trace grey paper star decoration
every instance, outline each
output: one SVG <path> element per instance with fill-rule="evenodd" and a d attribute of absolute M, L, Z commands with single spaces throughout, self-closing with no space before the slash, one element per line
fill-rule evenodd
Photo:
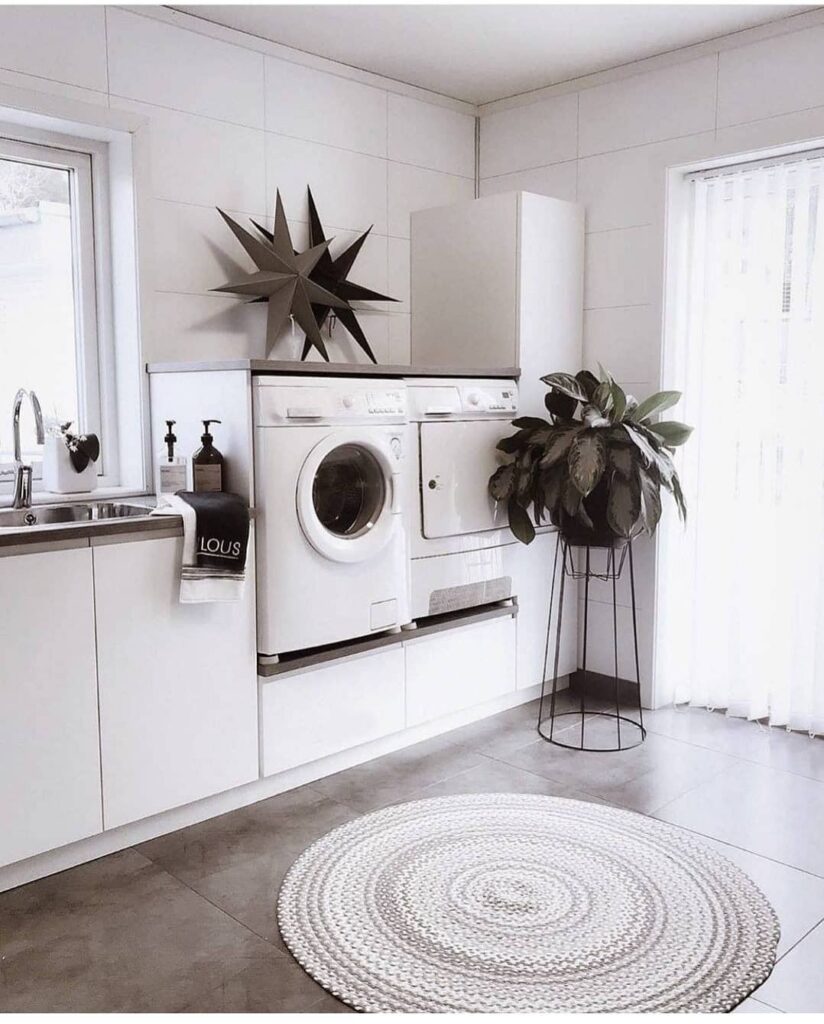
<path fill-rule="evenodd" d="M 262 238 L 253 236 L 222 211 L 218 211 L 259 269 L 236 283 L 227 284 L 213 290 L 251 296 L 253 302 L 268 301 L 267 342 L 271 350 L 290 315 L 304 331 L 306 338 L 301 358 L 305 359 L 314 347 L 327 362 L 329 358 L 320 330 L 332 309 L 373 363 L 377 361 L 350 304 L 353 299 L 397 301 L 348 281 L 347 276 L 371 228 L 361 235 L 334 260 L 328 251 L 331 239 L 326 239 L 310 190 L 308 190 L 310 217 L 310 248 L 301 254 L 294 250 L 279 190 L 277 194 L 274 233 L 252 220 Z"/>

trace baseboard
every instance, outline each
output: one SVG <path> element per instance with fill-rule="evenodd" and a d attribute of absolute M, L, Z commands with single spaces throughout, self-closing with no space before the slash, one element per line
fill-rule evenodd
<path fill-rule="evenodd" d="M 0 892 L 8 890 L 197 823 L 252 804 L 379 757 L 535 699 L 540 696 L 541 687 L 538 685 L 511 691 L 488 702 L 326 757 L 310 763 L 144 819 L 0 868 Z"/>

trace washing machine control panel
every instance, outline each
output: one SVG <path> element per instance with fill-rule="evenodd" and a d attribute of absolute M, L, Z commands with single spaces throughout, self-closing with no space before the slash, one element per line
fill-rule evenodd
<path fill-rule="evenodd" d="M 514 385 L 509 387 L 472 387 L 461 389 L 461 404 L 463 412 L 486 413 L 511 413 L 517 410 L 517 390 Z"/>
<path fill-rule="evenodd" d="M 372 416 L 390 415 L 394 416 L 403 415 L 406 409 L 405 391 L 396 389 L 384 389 L 365 392 L 367 412 Z"/>

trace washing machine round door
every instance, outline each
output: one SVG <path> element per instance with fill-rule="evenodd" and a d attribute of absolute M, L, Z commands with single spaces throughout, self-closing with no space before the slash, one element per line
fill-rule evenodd
<path fill-rule="evenodd" d="M 367 560 L 380 552 L 389 540 L 394 528 L 395 482 L 389 455 L 382 444 L 359 436 L 336 432 L 319 443 L 306 459 L 298 480 L 297 505 L 301 526 L 308 540 L 319 553 L 333 561 L 354 562 Z"/>

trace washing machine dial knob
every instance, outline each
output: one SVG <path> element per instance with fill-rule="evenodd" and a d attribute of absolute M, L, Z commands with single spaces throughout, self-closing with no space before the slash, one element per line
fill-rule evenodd
<path fill-rule="evenodd" d="M 480 395 L 474 391 L 469 393 L 468 397 L 468 401 L 470 405 L 474 406 L 478 406 L 480 402 Z"/>
<path fill-rule="evenodd" d="M 342 400 L 344 408 L 350 409 L 355 405 L 354 398 L 351 394 L 347 394 L 343 396 Z"/>

